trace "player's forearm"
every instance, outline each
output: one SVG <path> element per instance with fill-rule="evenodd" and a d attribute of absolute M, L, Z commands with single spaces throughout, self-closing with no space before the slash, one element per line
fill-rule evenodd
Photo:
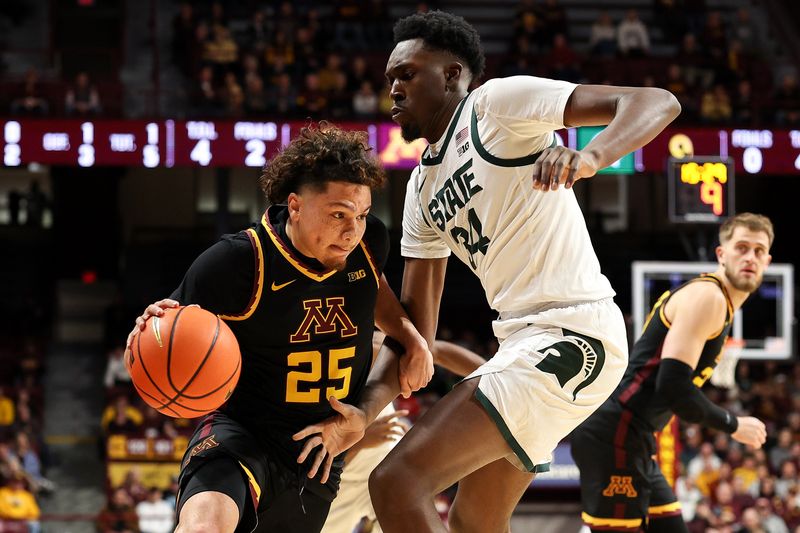
<path fill-rule="evenodd" d="M 381 276 L 375 311 L 375 322 L 379 329 L 389 337 L 400 343 L 404 347 L 408 348 L 413 344 L 421 344 L 425 341 L 415 327 L 398 299 L 388 284 L 384 276 Z"/>
<path fill-rule="evenodd" d="M 433 347 L 436 334 L 441 297 L 443 290 L 447 259 L 422 259 L 406 258 L 400 300 L 415 327 L 427 342 L 429 347 Z"/>
<path fill-rule="evenodd" d="M 598 162 L 597 168 L 606 168 L 625 155 L 642 147 L 652 140 L 679 115 L 681 108 L 676 98 L 668 91 L 656 88 L 642 88 L 621 94 L 617 99 L 613 117 L 607 127 L 601 132 L 585 147 L 580 151 L 591 153 Z"/>
<path fill-rule="evenodd" d="M 358 406 L 365 413 L 367 425 L 372 423 L 386 406 L 399 395 L 401 390 L 398 376 L 399 356 L 390 346 L 383 345 L 380 349 L 375 362 L 370 372 Z"/>
<path fill-rule="evenodd" d="M 458 376 L 464 377 L 470 374 L 486 361 L 478 354 L 451 342 L 436 340 L 432 351 L 434 356 L 434 364 L 442 367 Z"/>

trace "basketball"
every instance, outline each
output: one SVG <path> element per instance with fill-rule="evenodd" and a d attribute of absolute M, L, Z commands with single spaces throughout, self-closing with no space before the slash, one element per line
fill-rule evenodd
<path fill-rule="evenodd" d="M 221 406 L 231 395 L 238 381 L 241 367 L 241 356 L 237 340 L 228 326 L 214 314 L 197 306 L 182 306 L 165 310 L 163 317 L 150 317 L 144 330 L 135 335 L 130 352 L 125 363 L 136 390 L 144 401 L 164 415 L 179 418 L 192 418 L 202 416 Z"/>

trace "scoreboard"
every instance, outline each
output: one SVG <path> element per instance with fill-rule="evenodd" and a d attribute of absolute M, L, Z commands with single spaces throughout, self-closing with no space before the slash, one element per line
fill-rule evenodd
<path fill-rule="evenodd" d="M 33 162 L 44 164 L 89 167 L 96 166 L 173 167 L 180 166 L 263 167 L 266 161 L 293 138 L 307 124 L 301 122 L 287 123 L 240 121 L 186 121 L 164 120 L 157 121 L 109 120 L 8 120 L 3 122 L 3 133 L 1 143 L 4 166 L 17 166 Z M 348 130 L 369 129 L 371 146 L 376 146 L 375 127 L 359 123 L 336 124 Z"/>
<path fill-rule="evenodd" d="M 300 132 L 307 122 L 207 120 L 84 120 L 1 119 L 0 151 L 3 165 L 10 167 L 34 163 L 53 165 L 166 167 L 186 166 L 259 167 Z M 800 130 L 764 130 L 673 127 L 663 131 L 645 147 L 623 158 L 615 168 L 604 169 L 604 173 L 667 172 L 669 158 L 715 157 L 731 161 L 731 169 L 741 176 L 759 174 L 800 175 Z M 407 144 L 401 138 L 398 126 L 392 123 L 347 122 L 336 124 L 343 129 L 367 131 L 369 144 L 388 168 L 412 169 L 425 147 L 424 141 Z M 562 144 L 578 150 L 596 132 L 587 127 L 556 132 Z"/>

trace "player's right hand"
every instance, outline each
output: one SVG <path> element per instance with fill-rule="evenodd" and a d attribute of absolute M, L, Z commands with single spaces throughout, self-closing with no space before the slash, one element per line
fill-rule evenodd
<path fill-rule="evenodd" d="M 745 417 L 737 417 L 738 423 L 738 429 L 731 435 L 733 439 L 743 444 L 750 446 L 755 449 L 761 448 L 765 442 L 767 434 L 765 424 L 756 418 L 747 416 Z"/>
<path fill-rule="evenodd" d="M 142 315 L 137 317 L 135 323 L 134 327 L 127 337 L 125 352 L 127 358 L 128 352 L 132 348 L 133 340 L 136 334 L 145 329 L 146 322 L 150 317 L 157 316 L 162 316 L 164 313 L 164 309 L 179 307 L 180 303 L 171 299 L 162 299 L 152 304 L 148 305 Z"/>
<path fill-rule="evenodd" d="M 319 446 L 312 465 L 308 472 L 308 478 L 314 478 L 322 466 L 322 474 L 320 481 L 324 484 L 328 479 L 333 459 L 340 454 L 350 448 L 364 436 L 367 424 L 365 412 L 353 405 L 345 404 L 331 395 L 329 402 L 332 408 L 338 413 L 319 423 L 310 425 L 293 435 L 293 440 L 298 441 L 308 438 L 300 455 L 297 460 L 298 463 L 303 463 L 315 449 Z"/>

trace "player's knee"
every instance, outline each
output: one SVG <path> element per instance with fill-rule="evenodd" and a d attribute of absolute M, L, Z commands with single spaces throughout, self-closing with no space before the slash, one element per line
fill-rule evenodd
<path fill-rule="evenodd" d="M 231 533 L 211 520 L 198 519 L 200 520 L 189 520 L 180 522 L 175 530 L 175 533 Z"/>
<path fill-rule="evenodd" d="M 506 533 L 510 531 L 509 521 L 509 517 L 496 516 L 496 513 L 486 513 L 482 507 L 478 505 L 458 505 L 457 503 L 451 507 L 448 517 L 448 523 L 450 527 L 450 531 L 454 533 Z"/>
<path fill-rule="evenodd" d="M 372 500 L 374 505 L 379 505 L 383 500 L 385 496 L 389 496 L 391 479 L 391 475 L 390 473 L 391 467 L 387 467 L 384 465 L 385 461 L 376 466 L 370 474 L 368 482 L 370 497 Z"/>

